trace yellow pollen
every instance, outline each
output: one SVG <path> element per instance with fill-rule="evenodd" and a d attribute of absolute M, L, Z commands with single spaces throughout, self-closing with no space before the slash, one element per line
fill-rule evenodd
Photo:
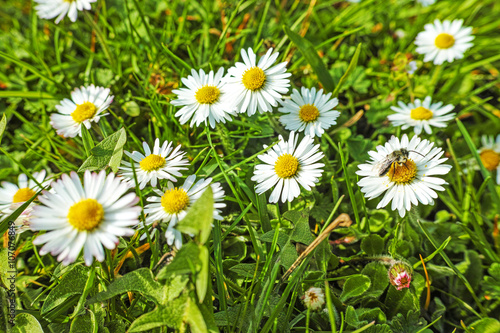
<path fill-rule="evenodd" d="M 92 231 L 98 227 L 103 220 L 104 216 L 104 210 L 101 204 L 94 199 L 84 199 L 76 203 L 71 206 L 67 215 L 68 221 L 73 227 L 79 231 Z"/>
<path fill-rule="evenodd" d="M 186 209 L 189 203 L 189 197 L 184 189 L 175 187 L 175 188 L 167 190 L 161 198 L 161 204 L 165 212 L 171 214 L 176 214 Z"/>
<path fill-rule="evenodd" d="M 281 178 L 290 178 L 296 175 L 299 168 L 299 163 L 298 159 L 290 154 L 284 154 L 279 156 L 275 164 L 275 171 L 277 175 Z"/>
<path fill-rule="evenodd" d="M 447 49 L 451 47 L 455 44 L 455 38 L 451 35 L 447 33 L 442 33 L 438 35 L 435 40 L 435 46 L 440 49 Z"/>
<path fill-rule="evenodd" d="M 205 85 L 197 90 L 195 96 L 196 100 L 201 104 L 212 104 L 218 101 L 220 95 L 220 91 L 217 87 L 213 86 Z"/>
<path fill-rule="evenodd" d="M 408 159 L 405 164 L 398 165 L 395 161 L 391 166 L 389 171 L 387 174 L 390 180 L 399 184 L 407 184 L 412 182 L 416 177 L 417 173 L 417 169 L 416 165 L 414 161 L 410 159 Z"/>
<path fill-rule="evenodd" d="M 35 191 L 29 188 L 21 188 L 15 193 L 13 199 L 13 203 L 25 202 L 32 198 L 36 193 Z"/>
<path fill-rule="evenodd" d="M 248 89 L 254 91 L 261 89 L 264 85 L 266 81 L 266 76 L 263 70 L 256 66 L 249 69 L 248 69 L 243 73 L 242 80 L 243 85 Z"/>
<path fill-rule="evenodd" d="M 305 104 L 300 108 L 299 113 L 299 117 L 302 121 L 306 123 L 316 121 L 320 114 L 319 111 L 315 105 L 309 104 Z"/>
<path fill-rule="evenodd" d="M 428 120 L 432 118 L 433 116 L 433 112 L 430 110 L 421 106 L 411 110 L 410 117 L 415 120 Z"/>
<path fill-rule="evenodd" d="M 480 157 L 481 161 L 486 169 L 490 171 L 496 170 L 500 163 L 500 154 L 491 149 L 485 149 L 480 153 Z"/>
<path fill-rule="evenodd" d="M 75 122 L 80 123 L 88 119 L 89 119 L 93 118 L 96 113 L 97 109 L 95 105 L 93 103 L 89 102 L 84 102 L 84 103 L 77 105 L 76 109 L 71 114 L 71 116 Z"/>
<path fill-rule="evenodd" d="M 166 162 L 164 158 L 159 155 L 153 154 L 151 154 L 147 156 L 140 162 L 140 166 L 142 170 L 149 172 L 155 170 L 157 170 L 164 166 Z"/>

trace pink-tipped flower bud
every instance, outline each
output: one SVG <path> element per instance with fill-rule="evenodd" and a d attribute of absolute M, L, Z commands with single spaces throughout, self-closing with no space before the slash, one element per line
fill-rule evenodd
<path fill-rule="evenodd" d="M 413 273 L 412 267 L 404 262 L 400 261 L 396 261 L 389 269 L 388 273 L 389 279 L 391 284 L 397 288 L 398 291 L 404 288 L 409 288 L 412 277 L 412 271 Z"/>

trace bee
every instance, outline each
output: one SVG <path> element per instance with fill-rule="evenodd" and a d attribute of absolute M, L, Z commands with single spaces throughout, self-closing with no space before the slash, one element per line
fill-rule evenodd
<path fill-rule="evenodd" d="M 396 150 L 389 154 L 382 160 L 375 165 L 375 169 L 378 171 L 379 177 L 386 175 L 394 164 L 394 172 L 395 170 L 395 165 L 401 166 L 404 165 L 408 169 L 406 163 L 409 158 L 409 153 L 412 152 L 416 153 L 422 156 L 425 156 L 414 150 L 409 150 L 405 148 L 401 148 L 400 150 Z"/>

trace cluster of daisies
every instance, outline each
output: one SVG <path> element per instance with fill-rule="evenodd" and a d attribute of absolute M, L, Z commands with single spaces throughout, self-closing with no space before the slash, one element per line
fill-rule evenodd
<path fill-rule="evenodd" d="M 209 179 L 197 179 L 196 175 L 183 175 L 190 165 L 179 145 L 174 148 L 172 142 L 156 140 L 152 147 L 144 141 L 142 151 L 125 152 L 131 160 L 123 161 L 118 175 L 102 171 L 98 173 L 84 172 L 83 182 L 75 172 L 52 182 L 49 189 L 45 171 L 32 174 L 29 181 L 26 175 L 20 175 L 18 185 L 3 182 L 0 191 L 0 207 L 2 215 L 8 215 L 42 189 L 47 188 L 21 215 L 20 223 L 36 231 L 47 231 L 36 238 L 32 244 L 41 245 L 40 254 L 50 253 L 65 264 L 73 263 L 83 251 L 84 262 L 89 266 L 95 257 L 99 262 L 105 259 L 105 249 L 114 249 L 118 243 L 118 237 L 131 236 L 139 229 L 167 222 L 165 234 L 168 244 L 182 247 L 182 236 L 174 226 L 185 217 L 189 209 L 210 185 L 214 194 L 214 219 L 222 220 L 221 209 L 225 207 L 223 186 Z M 262 163 L 255 166 L 252 180 L 256 182 L 256 193 L 261 194 L 272 189 L 269 199 L 271 203 L 292 201 L 301 194 L 301 188 L 310 191 L 322 177 L 325 157 L 315 140 L 336 123 L 340 113 L 334 109 L 338 104 L 338 99 L 320 89 L 294 89 L 289 97 L 283 97 L 289 92 L 291 74 L 287 73 L 286 62 L 277 62 L 279 54 L 270 49 L 260 58 L 250 49 L 241 51 L 242 62 L 237 62 L 224 74 L 224 68 L 206 73 L 201 69 L 182 79 L 183 87 L 173 91 L 178 97 L 170 103 L 181 108 L 175 114 L 181 124 L 215 127 L 217 123 L 227 123 L 240 114 L 252 115 L 272 112 L 276 107 L 281 114 L 280 121 L 286 129 L 291 131 L 287 140 L 279 135 L 279 141 L 258 158 Z M 418 99 L 408 104 L 399 101 L 389 118 L 394 126 L 400 126 L 404 129 L 412 128 L 415 134 L 411 139 L 405 134 L 400 139 L 393 136 L 386 144 L 369 153 L 371 160 L 359 166 L 358 175 L 363 178 L 357 183 L 366 197 L 370 199 L 384 195 L 377 208 L 390 206 L 402 217 L 414 206 L 432 204 L 446 182 L 440 177 L 448 173 L 452 166 L 445 165 L 444 151 L 427 140 L 417 137 L 423 132 L 431 135 L 433 127 L 443 127 L 452 119 L 454 106 L 434 103 L 429 95 L 422 101 Z M 89 129 L 103 117 L 113 101 L 110 89 L 91 85 L 76 89 L 56 107 L 58 112 L 51 115 L 51 124 L 59 135 L 70 138 L 82 135 L 82 125 Z M 429 24 L 416 38 L 417 52 L 425 55 L 424 61 L 433 61 L 436 65 L 462 58 L 465 51 L 472 46 L 471 28 L 462 27 L 462 20 L 436 22 Z M 43 18 L 56 18 L 56 23 L 66 16 L 75 22 L 78 10 L 89 9 L 93 0 L 36 0 L 39 16 Z M 490 138 L 483 140 L 483 147 L 479 152 L 486 168 L 490 170 L 498 169 L 500 162 L 500 135 L 495 142 Z M 143 190 L 149 185 L 153 194 L 146 198 L 144 223 L 139 223 L 140 207 L 138 197 L 130 190 L 134 185 Z M 414 62 L 407 71 L 410 75 L 417 70 Z M 178 177 L 186 176 L 182 185 L 176 185 Z"/>

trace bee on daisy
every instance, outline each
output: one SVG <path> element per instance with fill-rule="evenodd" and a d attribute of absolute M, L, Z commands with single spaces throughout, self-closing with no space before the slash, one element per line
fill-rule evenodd
<path fill-rule="evenodd" d="M 297 147 L 298 138 L 293 131 L 290 133 L 289 140 L 285 141 L 282 136 L 279 136 L 279 142 L 269 151 L 257 157 L 265 164 L 256 165 L 253 176 L 251 180 L 257 182 L 256 191 L 260 195 L 275 186 L 269 198 L 269 203 L 277 203 L 281 197 L 282 202 L 291 201 L 300 195 L 301 191 L 299 185 L 300 184 L 305 190 L 310 191 L 318 181 L 322 174 L 324 165 L 323 163 L 316 163 L 325 156 L 319 149 L 319 144 L 315 145 L 312 137 L 306 135 Z M 263 148 L 267 148 L 266 144 Z"/>
<path fill-rule="evenodd" d="M 257 63 L 256 55 L 250 47 L 247 51 L 241 49 L 241 55 L 244 63 L 238 62 L 228 70 L 228 74 L 225 79 L 227 83 L 227 90 L 231 97 L 238 112 L 242 113 L 246 112 L 250 116 L 257 113 L 271 112 L 273 107 L 278 106 L 278 101 L 282 99 L 282 94 L 287 94 L 290 84 L 289 78 L 292 74 L 286 72 L 287 61 L 274 65 L 278 57 L 279 53 L 272 53 L 272 47 L 262 56 Z"/>
<path fill-rule="evenodd" d="M 82 136 L 81 129 L 82 123 L 87 129 L 91 129 L 91 122 L 99 123 L 100 117 L 107 115 L 107 113 L 103 113 L 112 103 L 114 96 L 110 95 L 110 88 L 97 87 L 92 84 L 88 87 L 82 86 L 74 90 L 71 94 L 71 99 L 64 99 L 55 107 L 59 112 L 51 115 L 51 120 L 50 124 L 55 128 L 58 134 L 70 138 L 78 136 Z"/>
<path fill-rule="evenodd" d="M 280 122 L 284 125 L 287 130 L 302 132 L 306 135 L 320 137 L 327 129 L 336 124 L 336 120 L 341 113 L 333 109 L 338 105 L 338 98 L 329 99 L 333 93 L 323 94 L 322 88 L 317 92 L 315 88 L 309 89 L 302 87 L 300 92 L 294 88 L 290 98 L 280 102 L 283 106 L 278 110 L 286 115 L 280 116 Z"/>
<path fill-rule="evenodd" d="M 443 128 L 447 126 L 447 123 L 455 117 L 455 113 L 450 113 L 454 108 L 454 106 L 450 104 L 443 106 L 443 102 L 432 103 L 432 98 L 428 95 L 422 102 L 420 99 L 416 99 L 413 103 L 406 104 L 400 101 L 398 103 L 399 107 L 392 106 L 391 109 L 397 113 L 387 116 L 394 126 L 401 126 L 404 131 L 412 126 L 416 135 L 420 135 L 423 129 L 428 134 L 432 134 L 432 127 Z"/>
<path fill-rule="evenodd" d="M 11 214 L 24 203 L 32 198 L 39 191 L 49 184 L 51 182 L 45 179 L 46 177 L 46 170 L 41 170 L 43 171 L 32 173 L 32 179 L 28 179 L 27 174 L 20 174 L 18 177 L 18 183 L 16 184 L 4 181 L 0 190 L 0 216 L 7 216 Z M 21 214 L 14 223 L 19 228 L 18 232 L 22 232 L 26 230 L 30 219 L 33 208 L 36 205 L 32 202 Z"/>
<path fill-rule="evenodd" d="M 52 183 L 51 191 L 44 191 L 42 196 L 38 197 L 41 204 L 34 207 L 30 228 L 34 231 L 49 231 L 36 237 L 33 241 L 34 246 L 44 244 L 39 251 L 41 256 L 50 253 L 65 265 L 75 262 L 83 248 L 83 257 L 86 265 L 90 266 L 95 258 L 102 263 L 105 257 L 104 247 L 110 250 L 115 249 L 119 242 L 119 237 L 130 236 L 134 235 L 134 229 L 130 228 L 137 225 L 141 207 L 136 205 L 139 200 L 135 193 L 126 193 L 129 189 L 128 184 L 112 173 L 107 176 L 104 170 L 99 173 L 91 172 L 87 170 L 83 177 L 83 185 L 77 173 L 73 172 L 69 175 L 63 174 L 60 179 Z"/>
<path fill-rule="evenodd" d="M 144 211 L 146 215 L 146 225 L 150 225 L 156 222 L 169 223 L 165 235 L 168 245 L 174 245 L 179 249 L 182 245 L 182 233 L 173 227 L 186 216 L 190 208 L 201 196 L 208 186 L 212 186 L 214 205 L 213 219 L 222 220 L 221 211 L 226 205 L 223 201 L 225 195 L 224 191 L 219 183 L 212 183 L 212 178 L 203 179 L 203 178 L 196 180 L 196 175 L 189 175 L 186 179 L 183 185 L 175 188 L 173 182 L 168 182 L 167 188 L 163 191 L 154 188 L 155 195 L 146 199 L 150 203 L 144 207 Z"/>
<path fill-rule="evenodd" d="M 431 205 L 437 197 L 436 191 L 445 191 L 442 185 L 447 184 L 442 178 L 436 176 L 446 175 L 451 169 L 450 165 L 442 164 L 448 158 L 441 158 L 444 152 L 441 148 L 433 147 L 435 145 L 427 140 L 421 140 L 416 134 L 410 141 L 405 133 L 400 140 L 394 136 L 383 146 L 377 146 L 375 151 L 370 151 L 371 160 L 358 166 L 360 170 L 356 172 L 362 178 L 358 183 L 366 198 L 371 199 L 384 195 L 376 209 L 386 207 L 392 200 L 391 210 L 397 210 L 400 216 L 404 217 L 407 211 L 411 210 L 412 206 L 416 206 L 420 203 L 424 205 Z"/>
<path fill-rule="evenodd" d="M 180 150 L 180 145 L 173 149 L 173 143 L 165 140 L 160 147 L 160 138 L 156 138 L 152 151 L 147 143 L 143 141 L 143 146 L 144 154 L 137 151 L 130 152 L 124 151 L 125 154 L 131 158 L 135 162 L 133 167 L 130 162 L 122 161 L 122 166 L 119 167 L 121 175 L 129 179 L 130 182 L 134 183 L 134 169 L 137 181 L 141 190 L 149 183 L 154 187 L 156 187 L 159 179 L 167 179 L 173 181 L 177 181 L 176 177 L 182 176 L 179 170 L 187 170 L 188 161 L 185 157 L 186 153 Z"/>
<path fill-rule="evenodd" d="M 440 65 L 446 61 L 451 63 L 456 59 L 461 59 L 466 51 L 474 45 L 470 42 L 475 38 L 472 35 L 472 27 L 462 27 L 463 20 L 455 20 L 452 22 L 446 20 L 442 22 L 436 19 L 433 24 L 431 23 L 424 26 L 424 30 L 417 35 L 415 42 L 417 46 L 416 52 L 425 55 L 424 62 L 433 61 L 435 65 Z"/>
<path fill-rule="evenodd" d="M 202 123 L 207 124 L 207 119 L 210 127 L 215 128 L 216 123 L 230 121 L 231 115 L 235 115 L 235 111 L 232 102 L 233 98 L 229 93 L 223 77 L 224 73 L 224 69 L 220 68 L 214 76 L 214 71 L 210 71 L 207 75 L 201 68 L 198 73 L 193 69 L 188 77 L 180 79 L 186 87 L 171 91 L 178 95 L 178 99 L 171 102 L 172 105 L 183 106 L 180 110 L 176 112 L 175 117 L 180 117 L 179 122 L 184 125 L 191 119 L 190 127 L 195 123 L 197 127 Z"/>
<path fill-rule="evenodd" d="M 488 171 L 492 172 L 496 170 L 496 183 L 500 185 L 500 135 L 497 134 L 496 141 L 493 136 L 481 136 L 482 147 L 478 151 L 481 161 L 483 165 Z"/>
<path fill-rule="evenodd" d="M 71 22 L 76 22 L 78 11 L 91 10 L 91 4 L 98 0 L 34 0 L 37 4 L 35 8 L 39 17 L 43 19 L 51 19 L 56 18 L 55 23 L 57 24 L 67 15 Z"/>

